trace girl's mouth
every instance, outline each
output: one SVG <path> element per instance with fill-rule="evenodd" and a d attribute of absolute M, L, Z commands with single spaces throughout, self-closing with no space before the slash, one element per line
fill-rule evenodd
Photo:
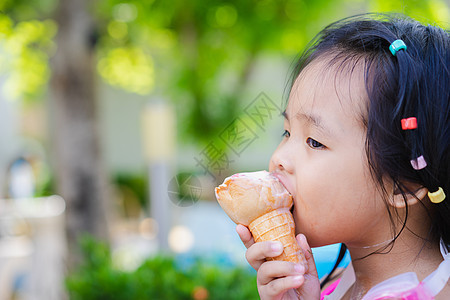
<path fill-rule="evenodd" d="M 283 175 L 275 171 L 276 172 L 272 172 L 272 175 L 276 177 L 283 186 L 289 193 L 292 197 L 293 197 L 293 196 L 292 192 L 291 192 L 289 187 L 285 184 L 285 181 Z"/>
<path fill-rule="evenodd" d="M 284 183 L 283 176 L 279 173 L 275 171 L 276 172 L 272 172 L 272 175 L 276 177 L 284 187 L 290 194 L 292 196 L 293 204 L 290 210 L 290 211 L 293 215 L 294 209 L 294 202 L 295 204 L 294 198 L 292 194 Z"/>

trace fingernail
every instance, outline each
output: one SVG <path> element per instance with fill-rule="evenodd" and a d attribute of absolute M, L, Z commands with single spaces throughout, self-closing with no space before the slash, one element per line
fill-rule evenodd
<path fill-rule="evenodd" d="M 271 248 L 273 252 L 277 253 L 281 253 L 283 250 L 283 245 L 279 242 L 274 242 L 273 244 L 272 242 Z"/>
<path fill-rule="evenodd" d="M 303 265 L 299 264 L 295 264 L 294 267 L 295 272 L 303 274 L 305 270 Z"/>

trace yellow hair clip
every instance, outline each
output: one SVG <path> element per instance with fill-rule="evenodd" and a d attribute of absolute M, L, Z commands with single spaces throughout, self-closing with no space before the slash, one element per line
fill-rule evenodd
<path fill-rule="evenodd" d="M 433 193 L 428 192 L 428 196 L 431 202 L 434 203 L 439 203 L 443 201 L 446 197 L 446 196 L 442 188 L 440 186 L 439 189 L 435 192 L 431 192 Z"/>

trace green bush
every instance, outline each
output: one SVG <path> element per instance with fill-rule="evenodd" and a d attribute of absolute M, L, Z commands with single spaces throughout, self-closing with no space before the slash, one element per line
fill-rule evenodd
<path fill-rule="evenodd" d="M 139 173 L 118 173 L 113 176 L 112 182 L 118 187 L 126 187 L 130 189 L 134 193 L 142 208 L 145 209 L 147 206 L 147 192 L 148 194 L 147 185 L 147 175 Z"/>
<path fill-rule="evenodd" d="M 145 261 L 139 268 L 131 272 L 126 272 L 119 270 L 113 266 L 109 247 L 105 244 L 96 241 L 91 238 L 86 238 L 81 242 L 84 256 L 84 263 L 75 271 L 66 278 L 66 285 L 70 299 L 76 300 L 105 299 L 194 299 L 198 300 L 205 299 L 259 299 L 257 292 L 255 274 L 241 268 L 221 268 L 207 264 L 199 259 L 189 268 L 180 268 L 173 257 L 163 256 L 156 256 Z"/>

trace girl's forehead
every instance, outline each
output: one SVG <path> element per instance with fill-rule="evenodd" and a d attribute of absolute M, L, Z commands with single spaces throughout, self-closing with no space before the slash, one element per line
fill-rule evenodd
<path fill-rule="evenodd" d="M 343 112 L 359 119 L 364 119 L 367 114 L 368 95 L 366 90 L 364 62 L 361 60 L 357 61 L 337 59 L 335 56 L 330 55 L 317 58 L 308 64 L 300 73 L 297 77 L 293 85 L 290 93 L 288 106 L 287 110 L 292 109 L 298 109 L 307 110 L 314 109 L 315 106 L 320 107 L 324 105 L 330 105 L 337 101 L 342 109 Z"/>

